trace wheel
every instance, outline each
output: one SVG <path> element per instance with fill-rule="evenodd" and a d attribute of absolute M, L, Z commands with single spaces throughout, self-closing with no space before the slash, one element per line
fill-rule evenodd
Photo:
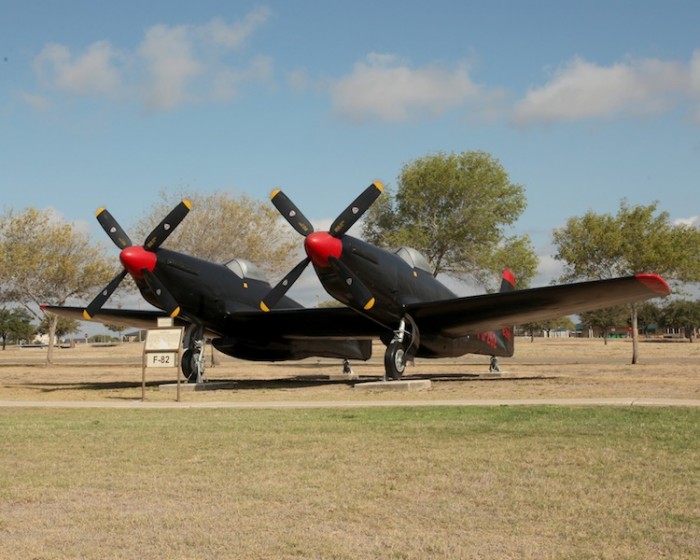
<path fill-rule="evenodd" d="M 182 355 L 181 364 L 181 369 L 184 376 L 187 380 L 189 382 L 195 383 L 197 381 L 197 377 L 196 358 L 193 351 L 190 349 L 185 349 Z"/>
<path fill-rule="evenodd" d="M 385 353 L 384 363 L 385 367 L 385 372 L 387 379 L 399 380 L 404 372 L 406 364 L 406 359 L 405 350 L 402 343 L 398 341 L 392 341 L 388 346 Z"/>

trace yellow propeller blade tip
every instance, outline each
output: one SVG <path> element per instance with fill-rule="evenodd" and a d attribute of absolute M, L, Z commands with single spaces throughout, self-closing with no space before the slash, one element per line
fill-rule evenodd
<path fill-rule="evenodd" d="M 374 184 L 378 189 L 381 192 L 383 192 L 383 185 L 381 182 L 377 181 L 375 181 Z"/>
<path fill-rule="evenodd" d="M 374 306 L 375 302 L 375 298 L 372 298 L 365 304 L 364 309 L 364 310 L 368 310 L 370 309 Z"/>
<path fill-rule="evenodd" d="M 96 214 L 94 215 L 98 216 L 106 210 L 106 208 L 102 207 L 100 207 L 96 212 Z"/>
<path fill-rule="evenodd" d="M 281 189 L 276 189 L 272 191 L 270 195 L 270 200 L 273 200 L 277 195 L 277 194 L 281 192 Z"/>
<path fill-rule="evenodd" d="M 84 310 L 83 313 L 83 317 L 87 320 L 91 320 L 92 318 L 87 311 L 88 310 Z"/>
<path fill-rule="evenodd" d="M 178 316 L 180 312 L 180 307 L 177 307 L 170 315 L 171 318 L 174 318 Z"/>
<path fill-rule="evenodd" d="M 260 309 L 265 312 L 269 312 L 270 310 L 268 306 L 262 301 L 260 303 Z"/>
<path fill-rule="evenodd" d="M 189 209 L 187 210 L 191 210 L 192 206 L 192 204 L 190 200 L 189 199 L 185 199 L 182 201 L 184 205 Z"/>

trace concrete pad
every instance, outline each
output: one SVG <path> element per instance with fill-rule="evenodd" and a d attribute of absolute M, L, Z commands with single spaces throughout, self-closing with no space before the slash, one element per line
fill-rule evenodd
<path fill-rule="evenodd" d="M 397 380 L 395 381 L 385 381 L 358 383 L 354 385 L 354 389 L 363 390 L 388 391 L 410 392 L 432 390 L 432 380 Z"/>
<path fill-rule="evenodd" d="M 180 391 L 190 392 L 209 391 L 223 389 L 231 389 L 235 388 L 236 382 L 205 382 L 203 383 L 180 383 Z M 177 391 L 177 383 L 173 383 L 169 384 L 163 384 L 158 386 L 158 391 Z"/>

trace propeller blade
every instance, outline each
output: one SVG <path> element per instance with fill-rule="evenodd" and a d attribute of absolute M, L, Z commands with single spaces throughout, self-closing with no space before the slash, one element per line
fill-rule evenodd
<path fill-rule="evenodd" d="M 349 288 L 354 301 L 365 311 L 370 309 L 375 305 L 375 300 L 368 288 L 362 282 L 342 261 L 334 257 L 329 257 L 329 262 L 334 270 L 343 280 Z"/>
<path fill-rule="evenodd" d="M 313 226 L 304 215 L 288 197 L 279 189 L 271 193 L 270 199 L 273 204 L 293 228 L 304 237 L 314 232 Z"/>
<path fill-rule="evenodd" d="M 342 236 L 354 225 L 373 203 L 383 191 L 383 185 L 378 181 L 373 183 L 362 192 L 336 219 L 331 226 L 329 231 L 332 236 L 337 238 Z"/>
<path fill-rule="evenodd" d="M 133 245 L 129 237 L 105 207 L 97 210 L 96 216 L 98 221 L 104 230 L 113 242 L 120 250 Z"/>
<path fill-rule="evenodd" d="M 158 248 L 169 236 L 185 217 L 191 209 L 191 202 L 185 199 L 176 206 L 152 231 L 147 237 L 143 245 L 145 249 L 152 251 Z"/>
<path fill-rule="evenodd" d="M 260 303 L 260 307 L 264 312 L 269 312 L 272 307 L 274 307 L 287 292 L 300 276 L 311 260 L 311 259 L 307 257 L 295 266 L 265 297 Z"/>
<path fill-rule="evenodd" d="M 166 313 L 171 317 L 175 317 L 180 313 L 180 308 L 177 302 L 169 291 L 165 287 L 155 274 L 147 269 L 143 269 L 142 271 L 145 280 L 148 286 L 155 295 Z"/>
<path fill-rule="evenodd" d="M 112 279 L 108 285 L 103 289 L 83 311 L 83 315 L 85 319 L 90 320 L 96 315 L 127 274 L 127 270 L 124 269 Z"/>

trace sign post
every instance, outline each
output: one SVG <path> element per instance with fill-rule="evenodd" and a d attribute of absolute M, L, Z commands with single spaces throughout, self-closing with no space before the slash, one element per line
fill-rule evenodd
<path fill-rule="evenodd" d="M 162 327 L 160 326 L 155 329 L 151 329 L 146 332 L 146 338 L 144 346 L 142 374 L 142 400 L 145 400 L 146 368 L 176 368 L 177 393 L 176 400 L 180 402 L 180 376 L 179 372 L 182 352 L 182 341 L 184 333 L 184 327 L 174 327 L 170 326 Z"/>

